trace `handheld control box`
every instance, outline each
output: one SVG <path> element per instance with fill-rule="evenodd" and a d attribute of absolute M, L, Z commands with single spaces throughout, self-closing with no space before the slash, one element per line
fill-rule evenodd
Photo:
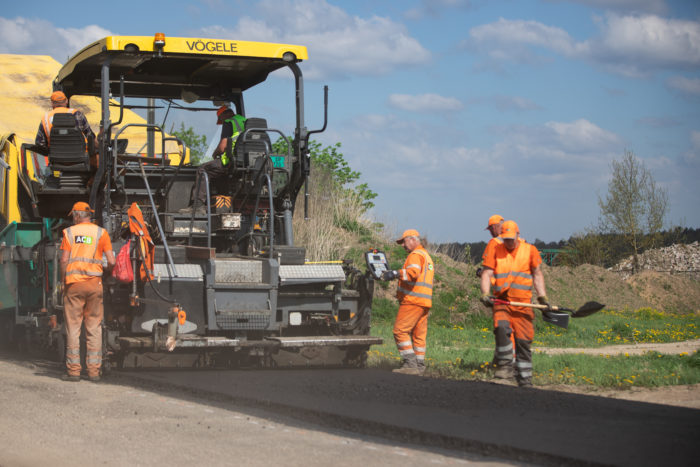
<path fill-rule="evenodd" d="M 386 256 L 383 252 L 376 250 L 371 250 L 365 253 L 365 258 L 368 269 L 374 278 L 375 279 L 380 279 L 383 272 L 389 269 L 387 260 Z"/>

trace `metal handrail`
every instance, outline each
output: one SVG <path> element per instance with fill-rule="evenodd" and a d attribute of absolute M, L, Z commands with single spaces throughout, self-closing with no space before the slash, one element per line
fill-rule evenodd
<path fill-rule="evenodd" d="M 207 225 L 207 247 L 211 249 L 211 204 L 210 199 L 209 178 L 206 171 L 200 172 L 204 175 L 206 186 Z M 192 239 L 194 219 L 197 206 L 199 188 L 201 181 L 201 179 L 198 174 L 196 181 L 192 206 L 192 212 L 190 221 L 188 245 L 192 246 Z"/>
<path fill-rule="evenodd" d="M 148 197 L 152 207 L 155 219 L 164 248 L 167 256 L 169 277 L 178 277 L 165 234 L 159 219 L 157 208 L 153 199 L 147 177 L 143 168 L 143 163 L 139 160 L 139 166 L 147 191 Z"/>

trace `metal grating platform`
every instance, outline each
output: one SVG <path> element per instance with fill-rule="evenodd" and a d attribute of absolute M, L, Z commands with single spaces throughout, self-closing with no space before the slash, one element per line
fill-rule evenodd
<path fill-rule="evenodd" d="M 262 283 L 262 262 L 258 261 L 225 261 L 217 260 L 215 263 L 215 283 Z"/>
<path fill-rule="evenodd" d="M 309 265 L 283 265 L 279 267 L 280 280 L 282 284 L 310 283 L 319 282 L 340 282 L 345 281 L 345 274 L 341 264 L 311 264 Z"/>
<path fill-rule="evenodd" d="M 183 278 L 192 278 L 200 280 L 203 280 L 203 271 L 200 265 L 196 264 L 174 264 L 174 269 L 177 276 Z M 156 263 L 154 266 L 154 274 L 156 278 L 169 278 L 169 268 L 167 264 L 163 263 Z"/>
<path fill-rule="evenodd" d="M 217 313 L 216 318 L 216 323 L 221 329 L 228 330 L 262 330 L 267 328 L 270 322 L 271 316 L 271 312 L 228 312 L 226 313 Z"/>

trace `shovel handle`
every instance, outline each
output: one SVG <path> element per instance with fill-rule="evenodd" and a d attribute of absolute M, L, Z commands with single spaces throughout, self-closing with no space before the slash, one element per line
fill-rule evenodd
<path fill-rule="evenodd" d="M 524 302 L 518 302 L 510 301 L 494 298 L 493 300 L 494 304 L 501 304 L 513 306 L 517 306 L 535 308 L 543 310 L 554 311 L 559 311 L 564 309 L 557 306 L 549 306 L 545 305 L 528 303 Z"/>

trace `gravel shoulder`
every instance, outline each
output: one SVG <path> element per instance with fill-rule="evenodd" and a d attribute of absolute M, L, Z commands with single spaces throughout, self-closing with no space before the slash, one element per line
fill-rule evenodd
<path fill-rule="evenodd" d="M 700 339 L 679 342 L 665 343 L 645 343 L 626 345 L 613 345 L 601 347 L 589 348 L 561 348 L 533 347 L 533 351 L 551 355 L 564 354 L 614 355 L 620 355 L 625 354 L 636 355 L 640 355 L 650 351 L 654 351 L 663 354 L 679 354 L 684 352 L 690 354 L 700 349 Z"/>

